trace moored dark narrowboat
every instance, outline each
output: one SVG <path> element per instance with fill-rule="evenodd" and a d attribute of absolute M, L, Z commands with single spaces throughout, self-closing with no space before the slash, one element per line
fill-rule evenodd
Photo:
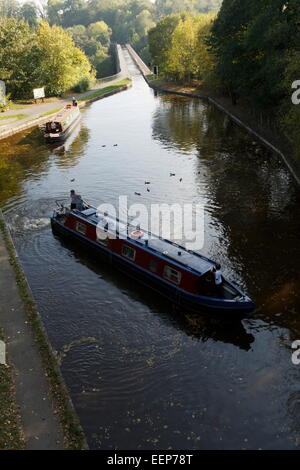
<path fill-rule="evenodd" d="M 65 140 L 71 133 L 74 129 L 78 123 L 80 119 L 80 111 L 78 105 L 74 106 L 69 104 L 52 118 L 54 119 L 49 121 L 45 124 L 44 131 L 44 137 L 47 142 L 61 142 Z"/>
<path fill-rule="evenodd" d="M 181 307 L 194 311 L 251 312 L 255 307 L 254 302 L 237 287 L 223 277 L 221 289 L 216 289 L 211 275 L 211 269 L 215 266 L 215 262 L 195 252 L 190 251 L 176 243 L 152 234 L 101 213 L 97 212 L 95 208 L 89 207 L 82 211 L 71 210 L 61 205 L 59 210 L 54 211 L 51 221 L 52 232 L 77 240 L 90 247 L 95 253 L 106 259 L 108 263 L 113 265 L 135 278 L 146 286 L 162 294 Z"/>

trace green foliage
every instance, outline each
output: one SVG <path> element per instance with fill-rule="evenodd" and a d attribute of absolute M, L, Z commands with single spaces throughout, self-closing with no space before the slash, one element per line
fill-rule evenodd
<path fill-rule="evenodd" d="M 6 101 L 5 99 L 6 103 L 4 104 L 0 103 L 0 112 L 4 112 L 9 109 L 10 109 L 10 108 L 12 104 L 11 99 L 10 101 L 11 95 L 9 92 L 6 96 Z"/>
<path fill-rule="evenodd" d="M 300 34 L 299 30 L 300 18 L 300 5 L 298 0 L 266 0 L 262 2 L 258 0 L 249 1 L 246 8 L 243 0 L 224 0 L 221 9 L 213 27 L 209 43 L 212 52 L 216 58 L 216 71 L 224 89 L 230 94 L 235 102 L 241 97 L 253 107 L 269 115 L 282 123 L 283 130 L 290 139 L 299 155 L 299 121 L 300 113 L 299 106 L 291 105 L 292 81 L 300 79 Z"/>
<path fill-rule="evenodd" d="M 18 1 L 16 0 L 0 0 L 0 17 L 5 18 L 7 18 L 18 17 L 20 10 L 20 5 Z"/>
<path fill-rule="evenodd" d="M 78 47 L 82 49 L 90 59 L 96 70 L 98 78 L 104 76 L 111 67 L 111 59 L 109 59 L 109 46 L 111 42 L 124 43 L 130 43 L 147 63 L 151 58 L 148 45 L 148 31 L 155 27 L 157 20 L 170 13 L 179 13 L 183 11 L 187 11 L 196 13 L 217 10 L 220 6 L 221 0 L 159 0 L 155 2 L 148 0 L 48 0 L 47 9 L 49 24 L 56 24 L 68 29 Z M 162 48 L 166 46 L 161 43 Z"/>
<path fill-rule="evenodd" d="M 37 37 L 37 42 L 38 46 L 40 63 L 39 67 L 40 79 L 40 83 L 46 85 L 47 94 L 52 95 L 62 94 L 64 91 L 72 88 L 84 80 L 88 81 L 94 78 L 90 62 L 82 51 L 76 47 L 72 39 L 62 28 L 55 26 L 51 26 L 46 22 L 42 22 L 38 28 Z"/>
<path fill-rule="evenodd" d="M 27 114 L 14 114 L 16 115 L 12 115 L 0 116 L 0 120 L 11 119 L 17 120 L 21 120 L 26 118 L 30 116 Z"/>
<path fill-rule="evenodd" d="M 35 36 L 27 23 L 11 18 L 0 18 L 0 78 L 6 82 L 8 92 L 10 92 L 14 98 L 18 96 L 27 95 L 30 87 L 30 82 L 34 82 L 34 78 L 36 70 L 33 62 L 35 58 L 36 44 Z"/>
<path fill-rule="evenodd" d="M 11 93 L 13 98 L 31 98 L 33 88 L 45 86 L 48 95 L 58 95 L 71 88 L 83 80 L 93 80 L 95 76 L 89 61 L 83 52 L 75 46 L 70 36 L 61 28 L 56 26 L 50 27 L 47 22 L 41 22 L 36 30 L 32 29 L 28 23 L 11 18 L 0 18 L 0 76 L 6 82 L 7 90 Z"/>
<path fill-rule="evenodd" d="M 292 104 L 291 97 L 293 91 L 291 87 L 293 82 L 300 79 L 300 5 L 298 0 L 266 0 L 262 2 L 258 0 L 249 1 L 246 8 L 243 0 L 224 0 L 221 9 L 212 29 L 212 33 L 209 42 L 210 48 L 216 59 L 216 73 L 219 78 L 224 90 L 228 91 L 235 103 L 240 97 L 253 107 L 270 116 L 276 123 L 281 125 L 283 133 L 287 136 L 291 143 L 298 160 L 300 156 L 299 148 L 300 140 L 299 136 L 300 106 Z"/>
<path fill-rule="evenodd" d="M 86 91 L 89 90 L 92 85 L 92 82 L 87 78 L 82 78 L 74 87 L 73 85 L 72 91 L 76 93 L 81 93 Z"/>
<path fill-rule="evenodd" d="M 47 12 L 50 24 L 55 24 L 63 26 L 64 28 L 75 27 L 82 24 L 87 30 L 86 34 L 94 39 L 98 36 L 99 40 L 103 46 L 108 46 L 111 38 L 113 42 L 124 43 L 129 42 L 139 50 L 145 47 L 147 39 L 147 33 L 150 28 L 154 26 L 154 20 L 156 16 L 155 4 L 148 0 L 48 0 Z M 85 52 L 91 57 L 96 54 L 94 43 L 89 45 L 89 50 L 85 39 L 80 47 L 84 46 Z M 74 40 L 79 44 L 73 35 Z"/>
<path fill-rule="evenodd" d="M 162 73 L 165 73 L 170 49 L 172 44 L 172 37 L 175 30 L 181 19 L 180 15 L 171 15 L 167 16 L 157 23 L 157 25 L 149 31 L 148 35 L 149 43 L 149 48 L 152 59 L 153 64 L 159 66 Z"/>
<path fill-rule="evenodd" d="M 87 28 L 83 25 L 76 25 L 67 29 L 68 32 L 72 37 L 76 45 L 85 52 L 85 53 L 89 58 L 97 73 L 97 77 L 100 78 L 106 75 L 108 76 L 113 74 L 113 68 L 112 59 L 109 52 L 110 39 L 112 32 L 108 25 L 103 20 L 89 24 Z"/>
<path fill-rule="evenodd" d="M 0 0 L 0 18 L 13 18 L 22 20 L 26 22 L 31 25 L 37 25 L 38 18 L 41 13 L 39 10 L 37 5 L 32 1 L 28 1 L 25 3 L 21 4 L 16 0 Z"/>
<path fill-rule="evenodd" d="M 226 89 L 237 98 L 240 96 L 245 97 L 256 106 L 266 110 L 277 106 L 283 97 L 280 82 L 282 81 L 286 64 L 285 53 L 290 47 L 296 36 L 296 19 L 291 14 L 290 8 L 293 2 L 286 2 L 282 0 L 266 0 L 262 3 L 258 0 L 251 0 L 245 9 L 244 0 L 224 0 L 222 7 L 213 27 L 210 42 L 211 49 L 217 59 L 217 73 Z"/>
<path fill-rule="evenodd" d="M 160 71 L 171 79 L 188 81 L 192 78 L 197 78 L 205 80 L 212 75 L 214 67 L 214 62 L 213 57 L 209 52 L 205 41 L 209 33 L 214 18 L 214 14 L 200 14 L 194 15 L 187 13 L 176 14 L 170 15 L 158 22 L 157 26 L 149 31 L 149 46 L 153 61 L 153 64 L 158 65 Z"/>
<path fill-rule="evenodd" d="M 156 4 L 157 12 L 159 17 L 165 16 L 171 14 L 175 14 L 179 13 L 183 11 L 189 12 L 195 14 L 199 12 L 202 13 L 206 13 L 214 11 L 218 11 L 221 5 L 222 0 L 156 0 Z"/>

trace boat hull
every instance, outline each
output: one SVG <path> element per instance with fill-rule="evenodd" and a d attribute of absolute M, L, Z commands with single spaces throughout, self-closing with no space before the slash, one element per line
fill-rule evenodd
<path fill-rule="evenodd" d="M 231 301 L 198 295 L 193 294 L 183 290 L 133 263 L 128 262 L 127 260 L 110 250 L 67 227 L 57 219 L 53 217 L 51 220 L 51 224 L 53 232 L 67 238 L 76 240 L 89 249 L 99 257 L 105 259 L 107 263 L 114 266 L 127 275 L 135 279 L 140 283 L 169 299 L 179 307 L 196 313 L 209 311 L 217 313 L 224 312 L 240 314 L 253 311 L 255 306 L 253 300 L 245 301 Z"/>

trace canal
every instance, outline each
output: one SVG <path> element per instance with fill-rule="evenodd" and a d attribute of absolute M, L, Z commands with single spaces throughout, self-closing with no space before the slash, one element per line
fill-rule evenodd
<path fill-rule="evenodd" d="M 1 142 L 0 175 L 0 202 L 12 232 L 17 249 L 51 342 L 59 357 L 63 374 L 91 449 L 256 449 L 297 448 L 300 444 L 300 366 L 293 365 L 291 342 L 300 338 L 299 219 L 300 191 L 279 157 L 263 148 L 219 111 L 198 100 L 155 93 L 147 85 L 127 56 L 133 79 L 133 89 L 95 103 L 83 110 L 81 125 L 61 150 L 45 145 L 38 129 L 28 131 Z M 205 312 L 197 315 L 179 310 L 135 282 L 96 261 L 77 246 L 53 237 L 49 221 L 57 199 L 66 198 L 72 187 L 93 205 L 103 202 L 117 204 L 119 195 L 126 195 L 129 203 L 181 203 L 203 204 L 205 211 L 205 235 L 202 253 L 221 262 L 225 275 L 243 288 L 257 302 L 257 311 L 243 320 L 213 316 Z"/>

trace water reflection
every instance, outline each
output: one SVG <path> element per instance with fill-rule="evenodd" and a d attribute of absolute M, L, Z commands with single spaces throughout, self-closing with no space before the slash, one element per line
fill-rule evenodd
<path fill-rule="evenodd" d="M 58 148 L 53 147 L 52 154 L 56 154 L 56 158 L 54 161 L 57 165 L 64 168 L 69 169 L 78 165 L 80 159 L 84 157 L 88 143 L 89 139 L 89 129 L 84 125 L 80 125 L 82 126 L 77 126 L 76 131 L 72 133 L 72 134 L 63 145 Z"/>

